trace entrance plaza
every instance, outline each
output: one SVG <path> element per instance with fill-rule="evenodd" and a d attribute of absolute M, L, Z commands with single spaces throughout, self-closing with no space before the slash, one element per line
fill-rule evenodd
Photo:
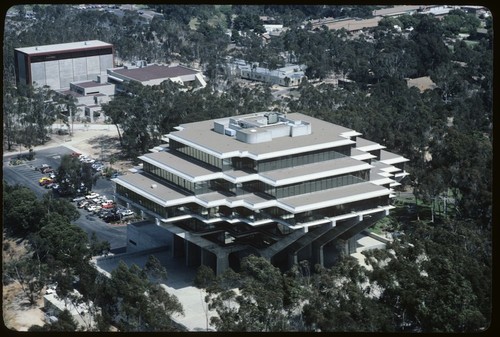
<path fill-rule="evenodd" d="M 149 256 L 153 255 L 159 260 L 167 272 L 166 280 L 161 281 L 168 293 L 176 296 L 184 308 L 185 316 L 174 316 L 173 319 L 190 331 L 208 331 L 215 331 L 209 324 L 210 317 L 217 315 L 214 311 L 209 311 L 204 300 L 205 292 L 193 286 L 193 281 L 195 277 L 197 266 L 187 266 L 187 257 L 174 257 L 170 245 L 157 246 L 164 240 L 156 240 L 158 236 L 160 227 L 153 223 L 143 222 L 128 226 L 140 227 L 142 231 L 130 230 L 134 233 L 133 240 L 142 247 L 155 247 L 138 250 L 129 243 L 126 253 L 103 257 L 94 258 L 95 265 L 100 272 L 109 275 L 118 265 L 122 261 L 130 267 L 134 264 L 143 269 Z M 360 253 L 364 250 L 379 248 L 384 248 L 388 240 L 384 239 L 372 234 L 368 235 L 361 234 L 356 235 L 355 252 L 350 255 L 358 259 L 360 265 L 367 267 L 364 261 L 364 256 Z M 330 247 L 324 250 L 331 253 L 334 249 Z M 334 254 L 328 254 L 326 258 L 331 259 Z"/>

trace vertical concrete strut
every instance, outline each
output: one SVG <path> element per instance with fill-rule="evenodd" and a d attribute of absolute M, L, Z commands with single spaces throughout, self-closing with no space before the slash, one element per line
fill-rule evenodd
<path fill-rule="evenodd" d="M 324 257 L 323 252 L 324 246 L 333 240 L 338 239 L 348 240 L 372 225 L 373 223 L 386 216 L 386 211 L 384 210 L 380 212 L 369 216 L 361 216 L 354 218 L 348 220 L 338 224 L 336 227 L 321 237 L 312 244 L 316 257 L 316 262 L 324 266 Z"/>
<path fill-rule="evenodd" d="M 272 245 L 264 249 L 260 250 L 261 256 L 269 260 L 276 254 L 285 249 L 294 242 L 308 233 L 303 229 L 299 229 L 291 233 L 284 238 L 280 240 Z"/>
<path fill-rule="evenodd" d="M 356 216 L 356 217 L 346 220 L 337 223 L 336 227 L 333 228 L 316 239 L 312 244 L 313 252 L 315 256 L 315 262 L 321 264 L 319 265 L 324 266 L 324 259 L 323 246 L 335 239 L 341 235 L 360 222 L 361 220 L 360 216 Z"/>

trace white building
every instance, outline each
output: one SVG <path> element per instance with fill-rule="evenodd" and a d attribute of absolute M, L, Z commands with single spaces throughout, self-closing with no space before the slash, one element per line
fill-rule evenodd
<path fill-rule="evenodd" d="M 96 40 L 37 46 L 15 49 L 15 59 L 16 79 L 18 83 L 30 85 L 43 86 L 47 85 L 56 90 L 69 88 L 71 82 L 79 81 L 94 80 L 103 72 L 110 68 L 114 67 L 114 52 L 113 45 L 108 43 Z"/>
<path fill-rule="evenodd" d="M 275 84 L 288 87 L 291 86 L 298 86 L 305 77 L 306 79 L 305 73 L 306 65 L 301 65 L 287 64 L 286 66 L 276 69 L 271 70 L 271 69 L 259 66 L 258 63 L 247 63 L 245 60 L 235 59 L 228 62 L 226 66 L 227 71 L 234 76 L 238 76 L 244 79 L 254 80 L 272 84 Z"/>
<path fill-rule="evenodd" d="M 359 132 L 298 113 L 288 114 L 262 112 L 226 118 L 183 124 L 166 136 L 163 151 L 148 153 L 138 158 L 142 163 L 134 173 L 115 178 L 117 200 L 157 223 L 172 242 L 168 245 L 174 257 L 184 257 L 187 266 L 208 265 L 220 274 L 228 267 L 237 268 L 241 258 L 249 254 L 265 257 L 278 266 L 289 266 L 302 260 L 327 266 L 331 261 L 333 245 L 339 240 L 346 243 L 345 250 L 350 253 L 357 251 L 356 235 L 387 214 L 393 207 L 389 201 L 395 196 L 392 189 L 406 174 L 403 166 L 407 159 L 384 150 L 384 146 L 359 137 Z M 128 236 L 134 242 L 136 250 L 140 250 L 141 241 Z M 150 248 L 146 242 L 141 249 Z"/>

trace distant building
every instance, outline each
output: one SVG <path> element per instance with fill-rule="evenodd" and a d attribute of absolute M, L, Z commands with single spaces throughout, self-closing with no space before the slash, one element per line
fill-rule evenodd
<path fill-rule="evenodd" d="M 139 61 L 137 65 L 131 66 L 126 66 L 118 68 L 108 69 L 107 72 L 109 81 L 118 85 L 125 81 L 134 81 L 143 85 L 158 85 L 167 80 L 179 83 L 184 86 L 201 87 L 206 87 L 206 82 L 201 72 L 182 65 L 176 65 L 172 66 L 153 64 L 148 65 L 145 61 Z"/>
<path fill-rule="evenodd" d="M 226 66 L 228 73 L 232 75 L 247 79 L 259 81 L 271 84 L 275 84 L 288 87 L 291 86 L 296 86 L 300 84 L 305 77 L 305 73 L 306 65 L 299 65 L 289 64 L 284 67 L 272 70 L 259 66 L 258 63 L 248 63 L 245 61 L 239 59 L 229 60 Z"/>
<path fill-rule="evenodd" d="M 89 81 L 82 81 L 70 82 L 70 89 L 60 90 L 56 91 L 62 95 L 71 95 L 76 99 L 77 111 L 76 115 L 72 117 L 79 121 L 86 120 L 90 122 L 94 122 L 101 118 L 101 103 L 108 103 L 115 94 L 115 84 L 109 83 L 107 81 L 107 74 L 103 73 L 97 77 L 97 80 Z"/>
<path fill-rule="evenodd" d="M 303 260 L 308 260 L 311 264 L 332 265 L 337 243 L 343 243 L 346 253 L 357 252 L 357 234 L 388 214 L 393 207 L 389 201 L 395 196 L 392 189 L 407 174 L 404 168 L 405 158 L 384 150 L 384 146 L 359 137 L 359 132 L 298 113 L 284 114 L 273 112 L 262 112 L 240 116 L 183 124 L 164 138 L 166 144 L 161 151 L 144 154 L 138 158 L 142 163 L 134 173 L 114 178 L 118 202 L 134 209 L 145 218 L 153 219 L 160 230 L 155 234 L 166 239 L 165 249 L 171 251 L 174 257 L 184 258 L 187 266 L 208 265 L 219 274 L 229 267 L 237 269 L 242 257 L 252 254 L 269 259 L 274 265 L 286 268 Z M 141 226 L 135 226 L 127 236 L 135 250 L 157 248 L 159 240 L 140 235 Z"/>
<path fill-rule="evenodd" d="M 56 90 L 69 88 L 71 82 L 79 81 L 92 80 L 96 79 L 102 72 L 106 72 L 106 69 L 114 67 L 114 52 L 113 45 L 108 43 L 96 40 L 86 41 L 19 48 L 15 48 L 15 66 L 17 83 L 30 85 L 43 86 L 47 85 Z"/>

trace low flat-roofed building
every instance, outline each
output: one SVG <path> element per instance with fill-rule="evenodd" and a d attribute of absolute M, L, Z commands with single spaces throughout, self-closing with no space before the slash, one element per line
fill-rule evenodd
<path fill-rule="evenodd" d="M 383 145 L 361 138 L 359 132 L 299 113 L 285 114 L 273 112 L 262 112 L 253 114 L 182 124 L 165 137 L 161 150 L 139 156 L 142 166 L 134 173 L 114 178 L 117 199 L 153 220 L 171 234 L 172 254 L 176 257 L 184 257 L 188 266 L 207 265 L 219 273 L 230 267 L 236 269 L 241 258 L 249 254 L 266 257 L 275 265 L 285 268 L 301 260 L 308 260 L 313 264 L 331 262 L 332 243 L 344 240 L 347 253 L 356 252 L 354 236 L 390 212 L 393 207 L 389 201 L 395 196 L 392 189 L 407 174 L 404 169 L 405 157 L 387 151 Z"/>
<path fill-rule="evenodd" d="M 231 59 L 226 66 L 226 71 L 231 74 L 246 79 L 252 80 L 289 87 L 290 86 L 298 86 L 306 76 L 305 73 L 306 66 L 302 65 L 288 64 L 283 67 L 272 70 L 268 68 L 259 66 L 257 63 L 247 63 L 246 61 L 239 59 Z"/>
<path fill-rule="evenodd" d="M 70 95 L 75 98 L 77 109 L 75 116 L 72 116 L 78 121 L 82 121 L 95 122 L 103 119 L 101 112 L 101 104 L 109 102 L 115 93 L 115 84 L 107 82 L 107 77 L 106 73 L 103 73 L 98 76 L 96 80 L 75 81 L 70 83 L 70 88 L 63 90 L 57 90 L 58 93 L 62 95 Z"/>
<path fill-rule="evenodd" d="M 182 65 L 166 65 L 152 64 L 148 65 L 141 61 L 138 66 L 127 66 L 118 68 L 108 69 L 108 78 L 110 82 L 118 84 L 122 83 L 124 81 L 134 81 L 142 84 L 143 85 L 158 85 L 167 80 L 175 82 L 185 86 L 200 87 L 206 86 L 206 82 L 201 72 Z"/>

